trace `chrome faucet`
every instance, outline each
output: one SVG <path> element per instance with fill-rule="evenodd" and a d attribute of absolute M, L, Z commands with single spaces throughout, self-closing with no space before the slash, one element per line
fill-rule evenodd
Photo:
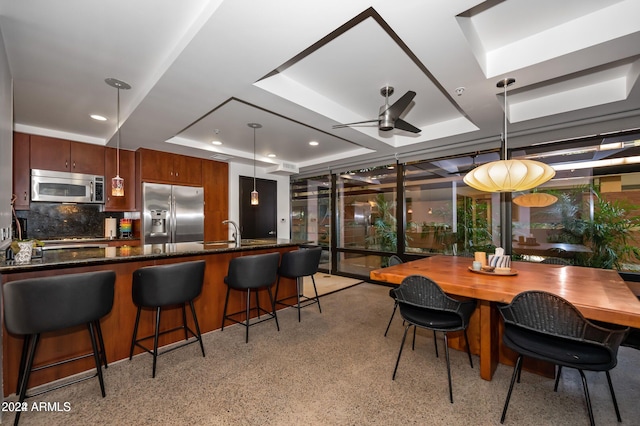
<path fill-rule="evenodd" d="M 241 239 L 239 228 L 237 224 L 234 221 L 230 220 L 225 220 L 221 223 L 224 224 L 229 224 L 233 225 L 235 231 L 232 235 L 233 239 L 235 240 L 236 245 L 240 245 Z"/>

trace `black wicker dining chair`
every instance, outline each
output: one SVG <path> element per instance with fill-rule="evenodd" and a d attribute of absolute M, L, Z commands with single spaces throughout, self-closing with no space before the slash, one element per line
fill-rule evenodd
<path fill-rule="evenodd" d="M 640 329 L 636 328 L 631 328 L 629 332 L 621 344 L 621 346 L 629 347 L 635 349 L 640 350 Z"/>
<path fill-rule="evenodd" d="M 583 371 L 605 371 L 618 422 L 622 422 L 609 372 L 616 365 L 618 349 L 629 328 L 607 328 L 596 324 L 586 319 L 571 303 L 557 295 L 541 291 L 526 291 L 515 296 L 510 304 L 499 307 L 504 323 L 503 344 L 518 353 L 500 422 L 504 422 L 516 378 L 520 381 L 523 356 L 549 362 L 558 366 L 554 388 L 557 392 L 563 366 L 579 370 L 582 381 L 590 423 L 594 426 L 594 418 L 586 378 Z"/>
<path fill-rule="evenodd" d="M 395 314 L 397 309 L 398 303 L 395 297 L 395 287 L 389 290 L 389 296 L 394 300 L 394 304 L 393 311 L 385 331 L 384 336 L 386 337 L 387 334 Z M 392 266 L 404 263 L 400 257 L 396 255 L 389 256 L 388 266 Z"/>
<path fill-rule="evenodd" d="M 392 379 L 395 380 L 396 373 L 409 327 L 414 326 L 414 345 L 415 343 L 415 326 L 434 331 L 434 342 L 436 346 L 436 356 L 438 356 L 435 332 L 439 331 L 444 333 L 444 340 L 448 378 L 450 403 L 453 403 L 452 387 L 447 332 L 463 331 L 470 364 L 473 369 L 473 364 L 466 331 L 470 318 L 476 307 L 476 300 L 460 301 L 447 296 L 441 288 L 433 281 L 426 277 L 418 275 L 412 275 L 405 278 L 395 292 L 396 297 L 402 318 L 406 321 L 406 325 Z"/>

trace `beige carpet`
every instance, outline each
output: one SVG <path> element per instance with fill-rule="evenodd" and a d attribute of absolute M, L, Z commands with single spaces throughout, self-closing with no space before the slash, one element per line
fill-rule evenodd
<path fill-rule="evenodd" d="M 387 337 L 383 335 L 393 304 L 388 295 L 388 288 L 364 283 L 321 297 L 323 314 L 314 305 L 304 309 L 300 324 L 295 309 L 287 309 L 279 313 L 281 331 L 277 332 L 273 320 L 251 328 L 249 344 L 244 344 L 244 327 L 234 326 L 205 335 L 206 358 L 202 357 L 196 344 L 159 357 L 157 378 L 151 379 L 151 357 L 147 354 L 110 365 L 105 374 L 107 397 L 101 399 L 97 379 L 92 380 L 28 400 L 29 404 L 44 402 L 69 403 L 69 412 L 25 412 L 20 420 L 23 425 L 404 425 L 498 425 L 512 369 L 500 365 L 492 382 L 480 380 L 476 356 L 471 370 L 465 352 L 451 351 L 455 404 L 449 404 L 444 354 L 435 358 L 431 333 L 419 330 L 415 351 L 405 348 L 395 382 L 391 378 L 403 330 L 400 318 L 396 318 Z M 553 381 L 524 372 L 514 391 L 505 425 L 587 425 L 588 421 L 579 375 L 573 370 L 564 371 L 558 393 L 553 393 Z M 640 352 L 621 347 L 618 366 L 611 372 L 624 424 L 639 424 Z M 617 425 L 604 374 L 587 373 L 597 425 Z M 2 421 L 8 424 L 13 421 L 13 414 L 4 412 Z"/>

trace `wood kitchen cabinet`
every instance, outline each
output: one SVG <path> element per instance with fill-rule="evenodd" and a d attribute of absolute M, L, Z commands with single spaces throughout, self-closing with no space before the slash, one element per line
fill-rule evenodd
<path fill-rule="evenodd" d="M 202 160 L 198 158 L 141 148 L 136 151 L 141 182 L 149 182 L 190 185 L 195 186 L 202 186 Z"/>
<path fill-rule="evenodd" d="M 229 168 L 227 163 L 209 160 L 202 160 L 202 178 L 204 189 L 204 199 L 205 203 L 204 210 L 205 219 L 204 224 L 204 237 L 205 241 L 214 241 L 227 240 L 229 234 L 227 225 L 223 225 L 222 221 L 228 218 L 228 170 Z"/>
<path fill-rule="evenodd" d="M 30 135 L 16 132 L 13 135 L 13 194 L 17 196 L 13 207 L 17 210 L 28 210 L 30 207 L 30 166 L 29 162 L 30 158 Z"/>
<path fill-rule="evenodd" d="M 80 173 L 105 176 L 105 165 L 104 161 L 105 151 L 105 146 L 77 142 L 61 139 L 36 135 L 31 135 L 30 140 L 30 168 L 37 169 Z"/>
<path fill-rule="evenodd" d="M 120 149 L 120 175 L 124 180 L 124 197 L 115 197 L 111 196 L 111 178 L 115 177 L 117 172 L 117 149 L 108 147 L 105 150 L 104 162 L 105 176 L 105 211 L 113 212 L 118 211 L 131 211 L 135 210 L 136 204 L 135 161 L 135 152 Z"/>

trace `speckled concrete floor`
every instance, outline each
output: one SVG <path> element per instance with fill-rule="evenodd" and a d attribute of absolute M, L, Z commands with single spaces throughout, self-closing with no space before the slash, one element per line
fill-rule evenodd
<path fill-rule="evenodd" d="M 470 369 L 465 352 L 452 351 L 452 369 L 455 404 L 448 403 L 445 357 L 435 358 L 431 333 L 419 330 L 415 352 L 406 346 L 395 382 L 391 378 L 402 334 L 401 318 L 396 318 L 387 337 L 382 336 L 393 305 L 387 288 L 363 283 L 321 298 L 323 314 L 314 305 L 304 309 L 300 324 L 295 309 L 287 309 L 279 313 L 281 331 L 277 332 L 273 320 L 251 327 L 249 344 L 244 344 L 244 327 L 234 326 L 204 336 L 206 357 L 202 357 L 196 344 L 160 356 L 156 379 L 151 379 L 151 357 L 147 354 L 113 364 L 105 371 L 107 397 L 101 399 L 97 378 L 28 400 L 29 404 L 45 402 L 69 403 L 70 411 L 23 413 L 21 420 L 22 425 L 323 425 L 498 425 L 511 373 L 511 367 L 499 366 L 491 383 L 480 379 L 478 368 Z M 557 393 L 553 393 L 553 380 L 523 372 L 521 383 L 516 385 L 505 425 L 588 425 L 588 420 L 578 372 L 566 370 Z M 611 372 L 624 424 L 638 424 L 640 417 L 640 373 L 640 352 L 621 347 L 618 366 Z M 604 374 L 587 373 L 597 425 L 617 425 Z M 2 422 L 12 424 L 13 414 L 4 412 Z"/>

